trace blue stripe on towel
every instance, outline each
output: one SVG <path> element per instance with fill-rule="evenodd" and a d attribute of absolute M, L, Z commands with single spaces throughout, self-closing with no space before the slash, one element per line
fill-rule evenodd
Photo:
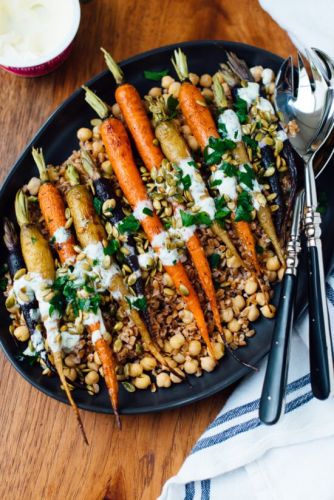
<path fill-rule="evenodd" d="M 191 454 L 195 453 L 199 451 L 221 443 L 237 435 L 258 427 L 261 425 L 261 421 L 257 418 L 253 418 L 241 424 L 238 424 L 229 428 L 222 432 L 212 436 L 199 440 L 191 452 Z M 289 402 L 286 406 L 285 414 L 290 412 L 294 410 L 310 401 L 313 397 L 312 391 L 305 394 Z"/>
<path fill-rule="evenodd" d="M 326 287 L 327 297 L 331 304 L 334 306 L 334 289 L 327 283 L 326 282 Z"/>
<path fill-rule="evenodd" d="M 206 480 L 201 481 L 201 500 L 210 500 L 210 496 L 211 480 L 208 479 Z"/>
<path fill-rule="evenodd" d="M 243 405 L 230 410 L 214 420 L 208 427 L 207 430 L 214 428 L 223 423 L 231 420 L 237 417 L 244 415 L 253 411 L 259 408 L 260 399 L 258 399 Z M 310 378 L 309 374 L 288 384 L 286 391 L 286 394 L 289 394 L 305 386 L 310 382 Z"/>
<path fill-rule="evenodd" d="M 183 500 L 193 500 L 195 493 L 195 486 L 194 482 L 190 482 L 185 485 L 185 499 Z"/>

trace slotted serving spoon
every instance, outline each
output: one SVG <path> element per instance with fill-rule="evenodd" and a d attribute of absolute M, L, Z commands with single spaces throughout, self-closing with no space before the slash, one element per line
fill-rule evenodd
<path fill-rule="evenodd" d="M 305 161 L 305 185 L 307 189 L 298 193 L 294 209 L 290 238 L 287 247 L 287 268 L 283 282 L 280 300 L 260 403 L 260 420 L 267 424 L 274 424 L 279 420 L 282 410 L 288 370 L 289 344 L 293 321 L 294 299 L 297 279 L 298 259 L 300 248 L 300 233 L 301 217 L 305 201 L 304 223 L 308 248 L 309 279 L 310 348 L 311 382 L 313 393 L 320 399 L 326 399 L 332 390 L 334 377 L 332 344 L 330 336 L 323 267 L 320 224 L 320 215 L 317 211 L 317 200 L 314 171 L 317 177 L 323 172 L 333 155 L 334 105 L 334 65 L 328 56 L 315 48 L 308 53 L 314 81 L 311 83 L 300 55 L 298 55 L 298 88 L 295 92 L 294 70 L 291 56 L 281 66 L 276 82 L 276 106 L 287 122 L 295 118 L 301 131 L 291 141 L 293 146 Z"/>

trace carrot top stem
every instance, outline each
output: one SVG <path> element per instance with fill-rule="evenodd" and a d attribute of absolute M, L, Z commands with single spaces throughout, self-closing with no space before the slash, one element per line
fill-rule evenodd
<path fill-rule="evenodd" d="M 227 101 L 225 93 L 222 85 L 217 75 L 213 75 L 213 87 L 214 99 L 215 103 L 220 110 L 226 109 L 227 107 Z"/>
<path fill-rule="evenodd" d="M 81 160 L 83 168 L 87 174 L 91 179 L 96 180 L 100 178 L 100 175 L 94 162 L 91 156 L 87 150 L 83 149 L 81 149 L 80 154 L 81 156 Z"/>
<path fill-rule="evenodd" d="M 172 57 L 171 61 L 177 74 L 179 79 L 181 82 L 189 78 L 189 74 L 186 55 L 184 54 L 180 48 L 179 49 L 174 51 L 174 60 Z"/>
<path fill-rule="evenodd" d="M 49 182 L 49 178 L 42 149 L 42 148 L 38 149 L 33 147 L 32 150 L 32 155 L 39 172 L 40 178 L 42 182 Z"/>
<path fill-rule="evenodd" d="M 105 119 L 111 115 L 110 109 L 109 108 L 107 104 L 103 101 L 92 91 L 87 87 L 83 85 L 82 87 L 85 92 L 85 100 L 94 110 L 101 119 Z"/>
<path fill-rule="evenodd" d="M 124 74 L 121 68 L 120 67 L 116 62 L 108 51 L 106 51 L 102 46 L 101 48 L 102 53 L 103 51 L 105 61 L 108 68 L 112 74 L 115 80 L 117 85 L 119 85 L 123 83 L 124 78 Z"/>
<path fill-rule="evenodd" d="M 22 226 L 30 223 L 30 219 L 28 207 L 28 200 L 27 198 L 21 189 L 17 192 L 15 199 L 15 210 L 17 221 L 20 227 L 22 227 Z"/>
<path fill-rule="evenodd" d="M 80 184 L 80 179 L 79 174 L 77 170 L 74 166 L 75 165 L 69 164 L 66 169 L 65 176 L 68 181 L 72 187 L 76 186 Z"/>
<path fill-rule="evenodd" d="M 166 108 L 165 102 L 163 97 L 157 97 L 145 96 L 145 100 L 147 101 L 149 105 L 149 109 L 153 116 L 153 122 L 154 126 L 157 126 L 160 122 L 169 120 L 169 117 Z"/>

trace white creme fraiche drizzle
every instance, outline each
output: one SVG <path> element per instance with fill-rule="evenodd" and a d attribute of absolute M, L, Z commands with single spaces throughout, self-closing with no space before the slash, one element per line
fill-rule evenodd
<path fill-rule="evenodd" d="M 182 172 L 182 176 L 189 176 L 191 183 L 189 189 L 189 191 L 194 200 L 195 205 L 199 208 L 201 212 L 206 212 L 209 216 L 212 221 L 215 219 L 216 209 L 215 204 L 213 198 L 209 194 L 201 175 L 197 170 L 192 164 L 194 160 L 190 157 L 178 162 L 178 166 Z"/>
<path fill-rule="evenodd" d="M 64 227 L 61 227 L 57 229 L 53 235 L 54 242 L 60 245 L 66 242 L 70 239 L 71 235 L 71 234 L 70 230 L 69 230 Z"/>
<path fill-rule="evenodd" d="M 262 97 L 260 97 L 260 87 L 258 83 L 254 82 L 248 82 L 247 87 L 242 87 L 237 90 L 238 96 L 245 101 L 246 101 L 248 109 L 254 104 L 256 108 L 262 111 L 270 112 L 271 114 L 275 114 L 273 107 L 269 100 Z"/>
<path fill-rule="evenodd" d="M 179 261 L 179 255 L 176 249 L 168 249 L 167 244 L 169 236 L 166 231 L 162 231 L 152 239 L 151 244 L 154 250 L 158 255 L 163 265 L 167 266 L 171 266 L 175 264 Z"/>
<path fill-rule="evenodd" d="M 94 344 L 103 337 L 103 334 L 106 333 L 106 330 L 104 322 L 101 311 L 99 308 L 96 313 L 91 312 L 89 313 L 85 313 L 84 316 L 83 321 L 84 325 L 88 327 L 95 324 L 99 324 L 99 328 L 95 330 L 92 334 L 92 340 L 93 344 Z"/>
<path fill-rule="evenodd" d="M 219 115 L 218 122 L 219 124 L 224 125 L 226 132 L 226 138 L 232 141 L 236 142 L 240 142 L 242 139 L 242 133 L 240 123 L 238 117 L 234 111 L 230 109 L 226 109 L 223 113 Z"/>
<path fill-rule="evenodd" d="M 265 199 L 262 193 L 262 188 L 261 186 L 256 179 L 253 179 L 252 182 L 252 189 L 251 189 L 245 184 L 241 182 L 240 185 L 242 189 L 250 193 L 250 194 L 252 198 L 253 207 L 258 211 L 263 204 L 266 204 L 262 202 L 264 201 L 265 203 Z M 240 165 L 240 171 L 243 172 L 247 173 L 247 171 L 244 165 Z"/>
<path fill-rule="evenodd" d="M 148 199 L 144 199 L 146 200 L 139 201 L 133 210 L 133 215 L 139 222 L 143 221 L 146 217 L 150 216 L 149 214 L 144 212 L 145 209 L 153 212 L 153 207 L 152 202 Z"/>

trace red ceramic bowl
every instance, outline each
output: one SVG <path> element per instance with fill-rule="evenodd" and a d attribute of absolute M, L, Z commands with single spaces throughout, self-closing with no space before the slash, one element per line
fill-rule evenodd
<path fill-rule="evenodd" d="M 73 16 L 71 28 L 64 39 L 62 44 L 39 60 L 33 66 L 22 64 L 19 66 L 14 66 L 1 64 L 1 58 L 0 61 L 0 67 L 6 71 L 20 76 L 29 77 L 37 77 L 45 75 L 57 69 L 68 57 L 72 51 L 75 37 L 79 27 L 81 14 L 80 9 L 80 4 L 79 0 L 67 0 L 72 2 L 73 6 Z"/>

